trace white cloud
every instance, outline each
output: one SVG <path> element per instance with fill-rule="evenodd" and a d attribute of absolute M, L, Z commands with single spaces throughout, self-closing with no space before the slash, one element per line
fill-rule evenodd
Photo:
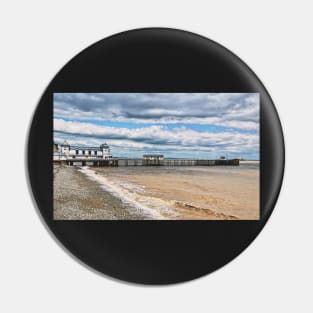
<path fill-rule="evenodd" d="M 182 151 L 185 153 L 191 150 L 192 152 L 199 151 L 221 154 L 226 153 L 241 154 L 247 151 L 253 151 L 254 155 L 258 153 L 259 141 L 259 137 L 257 134 L 233 132 L 226 132 L 212 133 L 201 131 L 197 131 L 185 127 L 169 128 L 165 126 L 153 125 L 146 127 L 133 129 L 94 125 L 90 123 L 86 123 L 67 121 L 60 119 L 54 119 L 55 140 L 60 143 L 65 139 L 69 140 L 71 144 L 94 145 L 99 145 L 106 140 L 112 147 L 116 147 L 119 150 L 124 149 L 140 151 L 145 151 L 150 150 L 157 151 Z"/>

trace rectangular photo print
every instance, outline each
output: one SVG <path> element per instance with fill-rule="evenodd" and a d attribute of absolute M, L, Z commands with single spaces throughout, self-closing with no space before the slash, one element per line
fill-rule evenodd
<path fill-rule="evenodd" d="M 53 93 L 53 220 L 259 220 L 260 216 L 260 101 L 258 93 Z"/>

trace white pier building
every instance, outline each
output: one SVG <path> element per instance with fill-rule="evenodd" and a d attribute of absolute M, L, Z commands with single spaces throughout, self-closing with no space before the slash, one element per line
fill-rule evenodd
<path fill-rule="evenodd" d="M 65 160 L 78 159 L 82 160 L 95 159 L 111 159 L 112 157 L 109 146 L 106 143 L 102 144 L 98 147 L 79 146 L 71 145 L 66 141 L 60 146 L 54 144 L 53 160 Z"/>

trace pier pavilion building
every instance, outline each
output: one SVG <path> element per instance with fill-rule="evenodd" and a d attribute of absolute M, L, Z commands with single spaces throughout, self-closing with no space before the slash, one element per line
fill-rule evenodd
<path fill-rule="evenodd" d="M 54 147 L 54 151 L 53 158 L 55 160 L 61 160 L 78 159 L 82 160 L 89 159 L 111 159 L 112 157 L 109 146 L 107 143 L 101 144 L 101 145 L 97 147 L 91 146 L 85 146 L 71 145 L 66 141 L 64 141 L 64 143 L 58 147 L 57 151 L 56 152 Z"/>

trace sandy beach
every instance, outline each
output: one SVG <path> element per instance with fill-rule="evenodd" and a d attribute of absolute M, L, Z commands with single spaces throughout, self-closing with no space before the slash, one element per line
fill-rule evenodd
<path fill-rule="evenodd" d="M 105 167 L 99 168 L 55 166 L 54 171 L 54 219 L 60 219 L 182 219 L 186 220 L 195 219 L 220 220 L 243 219 L 259 219 L 259 163 L 254 161 L 248 161 L 237 167 L 121 167 L 115 168 Z"/>

